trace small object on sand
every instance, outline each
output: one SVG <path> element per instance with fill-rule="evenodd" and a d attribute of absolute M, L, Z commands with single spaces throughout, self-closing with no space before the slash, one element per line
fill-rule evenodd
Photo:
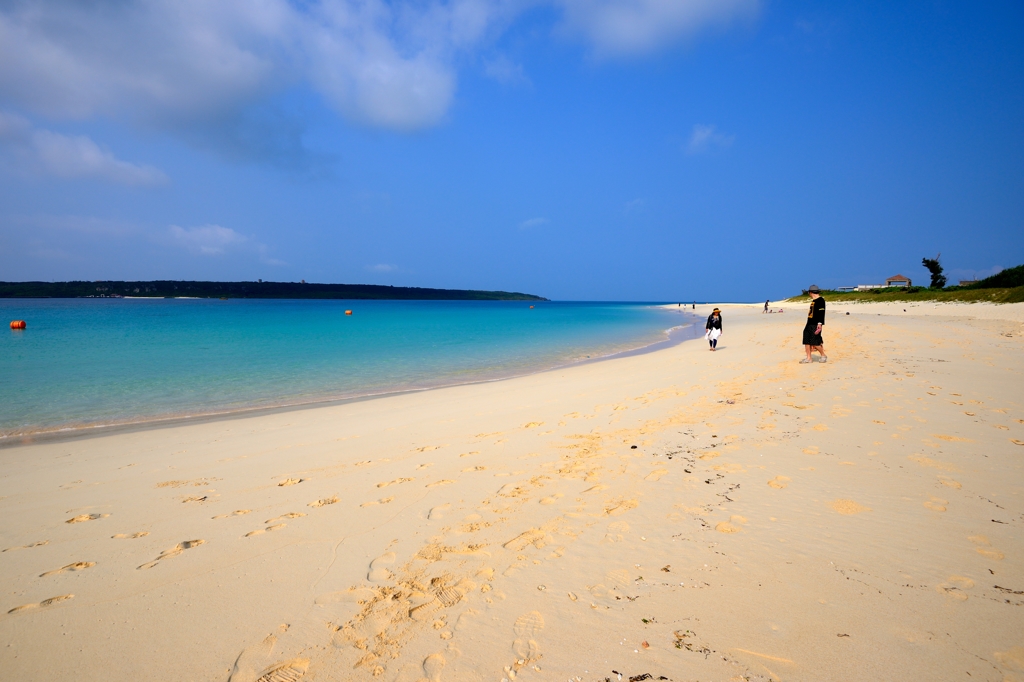
<path fill-rule="evenodd" d="M 638 446 L 634 445 L 633 446 L 632 444 L 631 449 L 637 449 Z"/>

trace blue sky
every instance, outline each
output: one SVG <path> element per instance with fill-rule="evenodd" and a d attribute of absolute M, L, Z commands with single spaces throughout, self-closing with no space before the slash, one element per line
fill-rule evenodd
<path fill-rule="evenodd" d="M 1024 9 L 1020 2 L 773 2 L 762 0 L 306 0 L 9 1 L 0 3 L 0 280 L 180 279 L 317 281 L 525 291 L 559 299 L 642 300 L 754 300 L 793 294 L 811 283 L 830 286 L 876 283 L 897 272 L 927 284 L 921 258 L 939 253 L 953 281 L 1024 263 Z"/>

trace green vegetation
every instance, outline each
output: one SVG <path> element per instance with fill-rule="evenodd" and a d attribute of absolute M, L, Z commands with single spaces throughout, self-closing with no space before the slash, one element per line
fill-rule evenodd
<path fill-rule="evenodd" d="M 941 255 L 937 255 L 935 259 L 923 258 L 922 265 L 929 270 L 931 279 L 930 288 L 935 289 L 943 289 L 946 285 L 947 279 L 943 273 L 943 268 L 939 261 Z"/>
<path fill-rule="evenodd" d="M 176 297 L 282 299 L 473 300 L 503 300 L 546 301 L 543 297 L 514 292 L 440 289 L 367 285 L 265 282 L 153 281 L 135 282 L 113 281 L 74 282 L 0 282 L 0 298 L 57 298 L 122 297 L 127 296 L 161 298 Z"/>
<path fill-rule="evenodd" d="M 823 296 L 832 301 L 929 301 L 1009 303 L 1024 302 L 1024 264 L 1006 270 L 971 285 L 940 288 L 910 287 L 893 287 L 855 292 L 821 291 Z M 789 301 L 804 301 L 808 293 L 804 291 L 801 296 L 791 297 Z"/>

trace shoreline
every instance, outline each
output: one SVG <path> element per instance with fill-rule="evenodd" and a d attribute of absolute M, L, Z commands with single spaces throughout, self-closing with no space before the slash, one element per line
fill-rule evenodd
<path fill-rule="evenodd" d="M 497 382 L 559 370 L 569 367 L 655 352 L 699 337 L 684 336 L 684 331 L 699 324 L 695 318 L 691 323 L 671 327 L 662 331 L 666 338 L 637 347 L 593 358 L 589 357 L 523 373 L 451 383 L 440 383 L 427 386 L 333 398 L 315 399 L 307 401 L 244 407 L 192 414 L 176 414 L 113 422 L 55 427 L 0 435 L 0 450 L 45 442 L 62 442 L 111 434 L 150 430 L 194 423 L 203 423 L 327 407 L 447 388 Z"/>

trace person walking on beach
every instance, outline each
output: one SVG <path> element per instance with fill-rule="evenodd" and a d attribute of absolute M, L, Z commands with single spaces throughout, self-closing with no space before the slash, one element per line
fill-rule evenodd
<path fill-rule="evenodd" d="M 764 307 L 763 313 L 768 313 L 769 306 L 770 300 L 766 300 Z"/>
<path fill-rule="evenodd" d="M 716 307 L 708 318 L 706 325 L 706 337 L 709 341 L 710 351 L 715 351 L 717 346 L 717 341 L 722 333 L 722 322 L 720 309 Z"/>
<path fill-rule="evenodd" d="M 803 333 L 803 341 L 806 357 L 799 362 L 803 364 L 814 362 L 812 351 L 817 351 L 820 355 L 820 362 L 827 362 L 827 356 L 823 347 L 822 330 L 825 320 L 825 300 L 821 297 L 819 288 L 812 284 L 808 290 L 811 300 L 807 321 Z"/>

